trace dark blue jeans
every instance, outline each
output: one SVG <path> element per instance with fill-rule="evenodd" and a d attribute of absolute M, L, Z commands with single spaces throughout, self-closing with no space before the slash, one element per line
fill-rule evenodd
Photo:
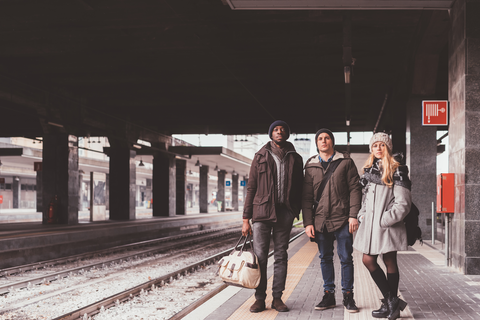
<path fill-rule="evenodd" d="M 354 275 L 353 256 L 352 258 L 353 248 L 353 235 L 349 231 L 349 223 L 334 232 L 316 232 L 315 236 L 320 254 L 322 275 L 324 282 L 324 290 L 333 291 L 335 290 L 335 275 L 333 259 L 334 253 L 334 241 L 336 238 L 337 244 L 337 251 L 341 264 L 341 278 L 342 292 L 353 291 Z"/>

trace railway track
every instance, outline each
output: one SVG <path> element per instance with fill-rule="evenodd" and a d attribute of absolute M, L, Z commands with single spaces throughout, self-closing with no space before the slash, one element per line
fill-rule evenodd
<path fill-rule="evenodd" d="M 0 282 L 0 295 L 7 294 L 17 289 L 30 288 L 36 285 L 48 283 L 66 277 L 92 270 L 105 268 L 110 265 L 127 261 L 141 257 L 145 257 L 190 245 L 194 242 L 212 240 L 230 234 L 238 233 L 238 228 L 224 230 L 214 230 L 206 232 L 198 232 L 189 236 L 176 236 L 146 241 L 78 255 L 46 261 L 0 270 L 0 274 L 2 278 Z M 79 266 L 71 267 L 66 267 L 67 264 L 80 264 Z M 115 257 L 111 258 L 107 258 L 107 256 L 117 253 Z M 96 260 L 97 262 L 89 263 L 88 260 Z M 141 248 L 149 247 L 150 248 L 141 250 Z"/>
<path fill-rule="evenodd" d="M 110 296 L 101 300 L 58 317 L 53 320 L 65 320 L 82 319 L 87 320 L 99 313 L 101 313 L 110 308 L 117 307 L 124 302 L 131 300 L 140 295 L 146 295 L 150 291 L 155 291 L 157 287 L 162 287 L 172 281 L 195 271 L 204 266 L 215 263 L 222 257 L 230 252 L 234 248 L 230 248 L 219 253 L 165 275 L 143 283 L 135 287 Z M 175 320 L 180 319 L 198 307 L 213 296 L 227 287 L 225 284 L 221 284 L 190 305 L 189 305 L 169 319 Z M 290 239 L 290 242 L 294 241 L 304 233 L 304 230 Z M 273 253 L 273 250 L 269 255 L 270 257 Z"/>

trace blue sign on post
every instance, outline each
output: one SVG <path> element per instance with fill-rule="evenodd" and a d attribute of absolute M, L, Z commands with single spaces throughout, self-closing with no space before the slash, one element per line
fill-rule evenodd
<path fill-rule="evenodd" d="M 245 186 L 246 185 L 246 181 L 241 181 L 240 184 L 241 186 Z"/>
<path fill-rule="evenodd" d="M 226 181 L 226 185 L 227 187 L 231 185 L 231 182 L 230 181 Z"/>

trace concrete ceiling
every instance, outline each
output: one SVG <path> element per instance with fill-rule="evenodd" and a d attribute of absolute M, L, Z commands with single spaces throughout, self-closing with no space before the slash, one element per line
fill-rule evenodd
<path fill-rule="evenodd" d="M 0 108 L 2 115 L 1 136 L 41 136 L 49 122 L 62 125 L 70 134 L 109 136 L 137 128 L 157 134 L 190 133 L 210 133 L 239 134 L 264 133 L 274 119 L 285 119 L 295 133 L 314 133 L 318 128 L 327 127 L 335 131 L 346 131 L 346 108 L 344 75 L 343 22 L 346 10 L 232 10 L 226 1 L 218 0 L 26 0 L 22 1 L 4 0 L 0 3 Z M 417 46 L 423 20 L 428 19 L 428 10 L 359 10 L 351 12 L 351 48 L 354 61 L 351 89 L 351 131 L 373 131 L 387 93 L 389 98 L 378 130 L 392 130 L 398 122 L 393 111 L 396 100 L 407 91 L 409 59 Z M 428 3 L 445 6 L 452 1 L 358 1 L 358 3 Z M 438 74 L 438 83 L 447 83 L 446 71 Z"/>

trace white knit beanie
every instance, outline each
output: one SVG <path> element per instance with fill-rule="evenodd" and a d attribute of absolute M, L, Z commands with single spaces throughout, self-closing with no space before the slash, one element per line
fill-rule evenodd
<path fill-rule="evenodd" d="M 383 142 L 387 146 L 390 151 L 392 151 L 393 145 L 392 141 L 390 138 L 388 134 L 381 132 L 377 133 L 375 133 L 370 140 L 370 145 L 369 143 L 370 148 L 370 152 L 372 152 L 372 147 L 375 142 Z"/>

